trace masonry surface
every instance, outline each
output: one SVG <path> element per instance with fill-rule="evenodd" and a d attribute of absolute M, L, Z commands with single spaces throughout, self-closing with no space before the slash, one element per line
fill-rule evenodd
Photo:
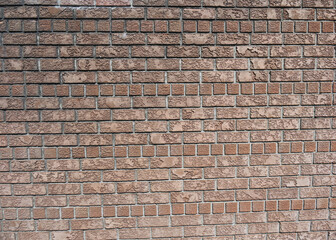
<path fill-rule="evenodd" d="M 336 239 L 336 101 L 333 93 L 336 67 L 335 50 L 336 38 L 335 31 L 336 9 L 334 0 L 58 0 L 0 0 L 0 224 L 0 239 L 8 240 L 51 239 L 55 240 L 144 239 L 158 239 L 285 240 Z"/>

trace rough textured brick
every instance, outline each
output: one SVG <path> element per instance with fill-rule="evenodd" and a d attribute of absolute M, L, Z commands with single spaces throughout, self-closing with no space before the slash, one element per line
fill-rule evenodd
<path fill-rule="evenodd" d="M 167 0 L 44 0 L 0 0 L 1 64 L 0 87 L 0 171 L 1 219 L 0 239 L 146 239 L 157 238 L 242 240 L 247 239 L 334 239 L 336 182 L 334 175 L 336 111 L 333 93 L 336 63 L 335 58 L 335 2 L 331 0 Z"/>

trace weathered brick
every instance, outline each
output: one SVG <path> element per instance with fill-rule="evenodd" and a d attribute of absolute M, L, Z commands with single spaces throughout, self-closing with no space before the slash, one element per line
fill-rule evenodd
<path fill-rule="evenodd" d="M 266 106 L 267 104 L 267 97 L 265 96 L 237 96 L 237 106 Z"/>
<path fill-rule="evenodd" d="M 125 34 L 114 33 L 116 34 L 112 34 L 112 44 L 121 45 L 140 45 L 145 43 L 145 35 L 141 33 L 131 33 L 124 35 Z"/>
<path fill-rule="evenodd" d="M 283 222 L 281 223 L 280 224 L 280 232 L 305 232 L 309 231 L 310 227 L 310 222 Z"/>
<path fill-rule="evenodd" d="M 32 33 L 7 33 L 3 35 L 3 43 L 7 45 L 27 45 L 36 44 L 37 42 L 37 35 Z"/>
<path fill-rule="evenodd" d="M 242 33 L 240 34 L 223 34 L 219 33 L 217 37 L 217 44 L 222 45 L 244 45 L 248 43 L 250 39 L 249 35 L 247 34 Z"/>
<path fill-rule="evenodd" d="M 272 45 L 276 44 L 277 45 L 282 44 L 282 35 L 280 34 L 276 34 L 271 33 L 273 34 L 252 34 L 251 39 L 252 44 L 263 44 Z"/>
<path fill-rule="evenodd" d="M 149 7 L 151 8 L 147 8 L 147 18 L 150 19 L 179 19 L 180 17 L 180 12 L 178 8 L 155 8 Z"/>
<path fill-rule="evenodd" d="M 284 19 L 299 20 L 310 20 L 314 19 L 315 15 L 315 13 L 314 9 L 285 9 L 283 15 L 284 13 Z"/>
<path fill-rule="evenodd" d="M 1 0 L 0 27 L 2 34 L 0 88 L 0 183 L 2 230 L 0 239 L 84 239 L 127 239 L 172 238 L 209 239 L 334 239 L 336 177 L 334 179 L 336 109 L 333 105 L 332 91 L 334 78 L 335 12 L 333 0 L 224 0 L 167 0 L 66 0 Z"/>

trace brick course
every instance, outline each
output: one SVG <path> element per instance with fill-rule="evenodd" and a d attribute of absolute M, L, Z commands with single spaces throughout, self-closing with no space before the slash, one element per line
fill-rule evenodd
<path fill-rule="evenodd" d="M 0 176 L 0 239 L 167 239 L 171 238 L 240 240 L 247 239 L 336 239 L 336 182 L 334 165 L 336 161 L 335 52 L 336 3 L 332 0 L 202 0 L 0 0 Z"/>

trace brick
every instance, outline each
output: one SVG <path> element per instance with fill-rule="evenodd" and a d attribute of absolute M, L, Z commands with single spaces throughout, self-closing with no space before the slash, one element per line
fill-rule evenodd
<path fill-rule="evenodd" d="M 62 59 L 64 60 L 56 59 L 42 59 L 40 63 L 41 69 L 41 70 L 45 71 L 62 70 L 64 71 L 69 70 L 75 70 L 74 63 L 75 62 L 71 59 Z"/>
<path fill-rule="evenodd" d="M 243 189 L 248 187 L 248 179 L 219 179 L 217 182 L 217 188 L 220 189 Z"/>
<path fill-rule="evenodd" d="M 66 206 L 66 197 L 64 196 L 37 196 L 35 199 L 35 205 L 38 207 L 49 207 L 53 206 L 56 207 Z"/>
<path fill-rule="evenodd" d="M 280 179 L 278 178 L 253 178 L 255 179 L 251 179 L 251 188 L 268 188 L 279 187 L 280 185 Z"/>
<path fill-rule="evenodd" d="M 277 59 L 262 59 L 258 58 L 260 59 L 251 59 L 251 69 L 279 69 L 283 68 L 281 66 L 282 64 L 281 60 Z"/>
<path fill-rule="evenodd" d="M 268 198 L 271 199 L 282 199 L 293 198 L 297 198 L 298 196 L 298 190 L 296 189 L 270 189 L 268 192 Z"/>
<path fill-rule="evenodd" d="M 21 123 L 1 123 L 0 126 L 1 126 L 0 130 L 0 134 L 22 134 L 26 133 L 25 125 Z"/>
<path fill-rule="evenodd" d="M 184 181 L 184 190 L 187 191 L 191 191 L 197 190 L 195 191 L 204 190 L 214 190 L 215 188 L 215 182 L 212 180 L 187 180 L 189 181 Z"/>
<path fill-rule="evenodd" d="M 319 34 L 318 37 L 318 44 L 329 45 L 333 45 L 335 43 L 336 39 L 334 35 L 332 34 Z"/>
<path fill-rule="evenodd" d="M 206 226 L 191 226 L 189 227 L 185 227 L 184 234 L 186 236 L 213 236 L 215 232 L 215 228 L 214 227 Z"/>
<path fill-rule="evenodd" d="M 33 206 L 32 197 L 26 197 L 28 196 L 23 197 L 9 196 L 7 197 L 2 197 L 2 206 L 5 207 L 25 207 L 31 207 Z"/>
<path fill-rule="evenodd" d="M 73 10 L 69 8 L 59 8 L 44 6 L 46 7 L 40 7 L 39 10 L 39 17 L 42 18 L 72 18 L 73 16 Z M 39 4 L 43 4 L 43 2 L 39 1 Z"/>
<path fill-rule="evenodd" d="M 301 55 L 301 48 L 298 46 L 286 46 L 282 47 L 276 46 L 272 46 L 271 49 L 271 56 L 274 57 L 300 57 Z"/>
<path fill-rule="evenodd" d="M 202 127 L 201 126 L 201 122 L 199 121 L 170 121 L 169 126 L 170 131 L 175 132 L 193 131 L 200 131 Z"/>
<path fill-rule="evenodd" d="M 312 226 L 311 227 L 313 231 L 320 231 L 318 230 L 327 231 L 333 231 L 335 228 L 335 221 L 332 221 L 328 220 L 326 221 L 316 221 L 312 222 Z"/>
<path fill-rule="evenodd" d="M 61 45 L 72 45 L 74 42 L 73 36 L 72 34 L 58 33 L 41 33 L 39 36 L 39 43 L 43 45 L 52 45 L 56 44 Z"/>
<path fill-rule="evenodd" d="M 107 224 L 107 228 L 115 228 L 113 229 L 122 228 L 129 228 L 134 227 L 136 226 L 136 222 L 134 218 L 119 218 L 114 221 L 110 221 L 113 219 L 106 219 L 105 222 L 106 226 Z"/>
<path fill-rule="evenodd" d="M 325 68 L 327 69 L 334 68 L 334 67 L 336 64 L 334 60 L 335 59 L 325 58 L 327 59 L 322 59 L 318 61 L 318 68 Z"/>
<path fill-rule="evenodd" d="M 200 97 L 168 97 L 168 107 L 199 107 L 201 103 L 200 102 Z"/>
<path fill-rule="evenodd" d="M 332 57 L 333 53 L 333 49 L 328 46 L 305 46 L 303 50 L 304 52 L 304 56 L 311 57 Z"/>
<path fill-rule="evenodd" d="M 81 59 L 77 60 L 77 66 L 78 70 L 84 70 L 88 71 L 99 70 L 110 70 L 110 61 L 106 59 Z"/>
<path fill-rule="evenodd" d="M 275 34 L 252 34 L 251 39 L 252 44 L 262 44 L 277 45 L 282 44 L 282 36 L 283 35 L 274 33 Z"/>
<path fill-rule="evenodd" d="M 221 166 L 226 166 L 224 167 L 231 166 L 242 166 L 247 165 L 248 159 L 246 156 L 235 156 L 234 155 L 230 156 L 218 157 L 218 165 Z"/>
<path fill-rule="evenodd" d="M 214 120 L 216 121 L 210 120 L 206 121 L 204 121 L 204 130 L 207 131 L 218 131 L 227 130 L 234 130 L 234 121 L 230 120 Z"/>
<path fill-rule="evenodd" d="M 298 105 L 300 104 L 300 100 L 299 96 L 293 95 L 272 95 L 274 96 L 270 96 L 269 99 L 270 105 L 276 105 L 274 106 L 280 105 L 278 106 L 287 105 Z"/>
<path fill-rule="evenodd" d="M 293 82 L 299 81 L 303 78 L 301 78 L 301 73 L 298 71 L 276 71 L 271 72 L 271 81 L 279 82 L 288 82 L 286 81 Z"/>
<path fill-rule="evenodd" d="M 163 193 L 149 193 L 151 194 L 146 193 L 142 193 L 138 195 L 138 203 L 143 204 L 147 204 L 164 203 L 168 203 L 169 201 L 169 196 L 167 192 L 167 194 Z"/>
<path fill-rule="evenodd" d="M 147 60 L 148 66 L 148 70 L 178 70 L 179 68 L 179 60 L 177 59 L 149 59 Z M 139 70 L 143 70 L 145 69 L 141 69 Z"/>
<path fill-rule="evenodd" d="M 234 106 L 234 97 L 230 96 L 205 96 L 204 95 L 202 105 L 205 107 L 224 106 Z"/>
<path fill-rule="evenodd" d="M 284 140 L 287 141 L 305 140 L 313 140 L 314 138 L 314 132 L 312 131 L 306 130 L 303 130 L 299 131 L 284 131 Z"/>
<path fill-rule="evenodd" d="M 34 57 L 32 58 L 39 57 L 57 57 L 57 52 L 55 47 L 49 46 L 25 46 L 23 50 L 23 56 L 26 57 Z"/>
<path fill-rule="evenodd" d="M 3 226 L 4 231 L 31 231 L 35 230 L 35 227 L 33 221 L 29 221 L 29 220 L 27 221 L 4 221 Z"/>
<path fill-rule="evenodd" d="M 204 192 L 204 199 L 205 201 L 216 202 L 229 201 L 233 201 L 234 196 L 234 192 L 232 191 L 206 191 L 208 192 Z"/>
<path fill-rule="evenodd" d="M 145 65 L 144 62 L 138 59 L 115 59 L 117 60 L 112 60 L 112 69 L 115 70 L 143 70 L 145 69 Z M 102 70 L 109 70 L 109 60 L 105 60 L 104 64 L 107 66 L 103 69 L 99 69 Z"/>
<path fill-rule="evenodd" d="M 218 134 L 218 142 L 248 142 L 248 134 L 245 132 L 234 132 L 236 133 L 228 132 L 221 132 L 219 133 Z"/>
<path fill-rule="evenodd" d="M 283 155 L 282 162 L 284 164 L 305 164 L 312 163 L 313 159 L 313 156 L 310 154 L 289 154 L 284 156 Z"/>
<path fill-rule="evenodd" d="M 166 107 L 166 101 L 165 97 L 134 97 L 133 100 L 133 107 L 138 108 L 155 108 Z M 127 100 L 131 100 L 129 99 L 127 98 Z"/>
<path fill-rule="evenodd" d="M 65 173 L 59 172 L 35 172 L 32 174 L 32 178 L 33 182 L 45 182 L 43 183 L 50 182 L 50 183 L 57 182 L 65 182 Z"/>
<path fill-rule="evenodd" d="M 37 42 L 37 38 L 36 34 L 30 33 L 24 33 L 26 34 L 20 33 L 8 33 L 3 35 L 3 44 L 9 45 L 27 45 L 36 44 Z"/>
<path fill-rule="evenodd" d="M 282 185 L 286 187 L 303 187 L 311 185 L 311 182 L 309 177 L 283 177 L 283 180 Z"/>
<path fill-rule="evenodd" d="M 332 73 L 328 70 L 312 71 L 306 70 L 308 71 L 303 71 L 303 81 L 332 81 Z"/>
<path fill-rule="evenodd" d="M 300 240 L 306 238 L 317 238 L 315 239 L 322 238 L 320 239 L 326 238 L 326 234 L 322 232 L 318 232 L 314 233 L 315 232 L 308 233 L 310 232 L 306 233 L 303 232 L 298 234 Z"/>
<path fill-rule="evenodd" d="M 248 228 L 248 232 L 251 233 L 274 233 L 278 232 L 279 226 L 279 224 L 277 223 L 261 223 L 257 224 L 250 224 Z"/>
<path fill-rule="evenodd" d="M 121 19 L 128 18 L 140 18 L 140 19 L 144 18 L 144 9 L 142 8 L 134 8 L 130 9 L 126 8 L 116 8 L 112 10 L 112 17 L 115 18 L 123 18 Z"/>
<path fill-rule="evenodd" d="M 42 111 L 42 120 L 45 121 L 74 121 L 75 119 L 75 115 L 74 111 L 68 110 L 44 110 L 46 111 Z M 28 114 L 29 112 L 33 112 L 31 111 L 30 111 L 26 113 Z"/>
<path fill-rule="evenodd" d="M 118 183 L 117 185 L 117 189 L 118 193 L 125 193 L 125 192 L 129 193 L 136 192 L 134 193 L 141 192 L 148 192 L 149 189 L 148 184 L 149 183 L 143 182 L 125 182 L 121 183 Z"/>
<path fill-rule="evenodd" d="M 47 238 L 49 237 L 49 233 L 45 232 L 22 232 L 18 233 L 18 239 L 24 239 L 29 238 L 27 239 L 31 238 L 29 239 Z M 8 239 L 10 239 L 9 237 Z"/>
<path fill-rule="evenodd" d="M 147 142 L 147 134 L 120 134 L 115 136 L 115 141 L 117 145 L 121 145 L 136 144 L 146 144 Z"/>
<path fill-rule="evenodd" d="M 51 194 L 61 194 L 59 195 L 66 194 L 80 194 L 81 192 L 80 185 L 78 184 L 50 184 L 48 187 L 48 192 Z"/>
<path fill-rule="evenodd" d="M 159 133 L 152 133 L 150 136 L 150 140 L 152 144 L 170 144 L 181 143 L 181 134 L 175 133 L 167 133 L 163 134 Z"/>
<path fill-rule="evenodd" d="M 201 198 L 202 198 L 201 192 L 172 192 L 171 195 L 171 202 L 174 203 L 180 203 L 191 202 L 189 203 L 196 202 L 201 202 Z"/>
<path fill-rule="evenodd" d="M 135 45 L 144 44 L 145 42 L 145 35 L 140 33 L 130 33 L 125 35 L 117 33 L 113 34 L 112 35 L 112 44 L 121 45 Z"/>
<path fill-rule="evenodd" d="M 238 224 L 240 225 L 226 225 L 218 226 L 217 229 L 217 234 L 220 235 L 231 235 L 242 234 L 246 234 L 247 232 L 247 230 L 246 225 L 242 224 Z"/>
<path fill-rule="evenodd" d="M 267 105 L 267 97 L 265 96 L 237 96 L 237 106 L 263 106 Z"/>
<path fill-rule="evenodd" d="M 167 57 L 182 57 L 180 58 L 189 57 L 199 57 L 199 51 L 198 47 L 194 46 L 182 46 L 184 47 L 178 46 L 168 46 L 167 49 Z M 179 73 L 181 74 L 185 73 L 183 72 Z"/>
<path fill-rule="evenodd" d="M 301 222 L 297 223 L 293 222 L 284 222 L 280 223 L 280 232 L 305 232 L 309 231 L 310 227 L 310 222 Z"/>
<path fill-rule="evenodd" d="M 28 125 L 29 129 L 29 133 L 34 134 L 45 134 L 50 133 L 48 134 L 57 133 L 59 134 L 62 133 L 61 124 L 59 123 L 32 123 Z"/>
<path fill-rule="evenodd" d="M 187 79 L 188 82 L 199 82 L 200 80 L 200 76 L 198 72 L 193 72 L 189 71 L 191 72 L 168 72 L 168 74 L 167 79 L 169 83 L 173 82 L 175 83 L 182 82 L 182 79 Z"/>
<path fill-rule="evenodd" d="M 69 228 L 69 226 L 68 221 L 64 220 L 40 220 L 38 223 L 37 229 L 40 231 L 47 231 L 68 230 Z"/>
<path fill-rule="evenodd" d="M 180 17 L 180 12 L 178 8 L 154 8 L 151 7 L 147 9 L 147 18 L 150 19 L 179 19 Z"/>
<path fill-rule="evenodd" d="M 175 34 L 157 33 L 149 33 L 147 37 L 147 43 L 149 44 L 162 45 L 173 45 L 180 44 L 180 36 L 179 34 Z"/>
<path fill-rule="evenodd" d="M 134 72 L 132 77 L 132 81 L 135 83 L 160 83 L 164 82 L 164 73 L 162 72 Z"/>
<path fill-rule="evenodd" d="M 167 228 L 161 227 L 154 227 L 156 228 L 152 228 L 152 236 L 155 237 L 163 238 L 166 237 L 181 237 L 183 236 L 182 227 L 169 227 L 169 231 L 165 231 L 167 230 Z"/>
<path fill-rule="evenodd" d="M 250 39 L 248 34 L 243 34 L 245 33 L 239 34 L 223 34 L 219 33 L 218 35 L 217 33 L 217 44 L 222 45 L 245 45 L 249 42 L 249 38 Z"/>
<path fill-rule="evenodd" d="M 237 216 L 237 220 L 236 218 L 237 223 L 252 223 L 250 222 L 257 223 L 261 223 L 266 221 L 266 214 L 264 213 L 238 213 Z"/>
<path fill-rule="evenodd" d="M 130 81 L 130 74 L 126 72 L 98 72 L 98 82 L 101 83 L 129 83 Z"/>
<path fill-rule="evenodd" d="M 267 127 L 267 121 L 263 120 L 237 120 L 237 130 L 265 130 Z"/>
<path fill-rule="evenodd" d="M 214 166 L 215 164 L 215 158 L 213 157 L 185 157 L 184 160 L 184 166 L 187 167 L 205 167 Z"/>
<path fill-rule="evenodd" d="M 101 8 L 99 9 L 78 9 L 74 12 L 76 12 L 76 18 L 80 18 L 93 19 L 91 18 L 98 19 L 108 19 L 109 17 L 109 9 L 105 8 Z"/>
<path fill-rule="evenodd" d="M 310 19 L 314 19 L 315 13 L 313 9 L 285 9 L 284 14 L 284 18 L 287 19 L 295 20 L 300 19 L 306 20 Z"/>
<path fill-rule="evenodd" d="M 47 164 L 47 169 L 52 170 L 60 170 L 58 171 L 65 170 L 78 170 L 79 168 L 79 161 L 77 160 L 52 160 L 54 161 L 49 161 Z"/>
<path fill-rule="evenodd" d="M 248 64 L 246 60 L 242 59 L 220 59 L 218 60 L 217 61 L 217 69 L 224 70 L 228 70 L 237 69 L 241 70 L 246 69 L 248 68 L 247 64 Z"/>
<path fill-rule="evenodd" d="M 271 9 L 263 8 L 260 8 L 256 9 L 251 9 L 250 12 L 250 18 L 253 19 L 270 19 L 272 20 L 281 19 L 281 13 L 280 9 L 275 9 L 269 8 Z"/>
<path fill-rule="evenodd" d="M 0 109 L 23 109 L 23 101 L 21 99 L 15 98 L 2 98 L 0 101 Z"/>
<path fill-rule="evenodd" d="M 171 175 L 172 173 L 172 179 L 197 179 L 201 178 L 202 172 L 200 169 L 195 169 L 189 168 L 191 169 L 173 169 Z"/>
<path fill-rule="evenodd" d="M 278 130 L 285 129 L 299 129 L 299 121 L 296 119 L 272 119 L 270 120 L 269 121 L 269 129 L 280 129 Z"/>
<path fill-rule="evenodd" d="M 115 230 L 88 230 L 87 232 L 86 230 L 86 235 L 85 235 L 88 240 L 92 240 L 98 238 L 96 237 L 109 238 L 116 239 L 117 237 L 117 231 Z M 74 232 L 73 230 L 72 232 Z"/>
<path fill-rule="evenodd" d="M 274 166 L 270 167 L 270 176 L 278 176 L 289 175 L 293 175 L 293 176 L 298 174 L 299 170 L 298 166 L 292 165 L 285 165 L 287 166 L 282 166 L 276 167 Z"/>
<path fill-rule="evenodd" d="M 27 72 L 26 75 L 26 82 L 29 83 L 39 83 L 43 84 L 52 83 L 59 83 L 60 81 L 59 74 L 56 72 Z"/>
<path fill-rule="evenodd" d="M 62 102 L 64 104 L 62 104 L 64 109 L 73 109 L 88 108 L 90 109 L 95 108 L 96 103 L 94 98 L 64 98 Z"/>
<path fill-rule="evenodd" d="M 225 72 L 227 71 L 219 72 L 212 72 L 208 71 L 210 72 L 202 72 L 202 82 L 207 82 L 205 83 L 212 82 L 220 82 L 218 83 L 232 82 L 234 81 L 234 77 L 233 72 Z"/>
<path fill-rule="evenodd" d="M 310 69 L 314 68 L 315 65 L 315 61 L 311 59 L 286 59 L 285 62 L 285 69 Z"/>
<path fill-rule="evenodd" d="M 182 189 L 182 182 L 178 181 L 174 181 L 168 182 L 170 181 L 166 181 L 164 182 L 153 182 L 151 185 L 151 191 L 156 192 L 179 191 L 183 190 Z"/>
<path fill-rule="evenodd" d="M 213 61 L 208 59 L 182 59 L 182 70 L 210 70 L 214 68 L 213 63 Z"/>

